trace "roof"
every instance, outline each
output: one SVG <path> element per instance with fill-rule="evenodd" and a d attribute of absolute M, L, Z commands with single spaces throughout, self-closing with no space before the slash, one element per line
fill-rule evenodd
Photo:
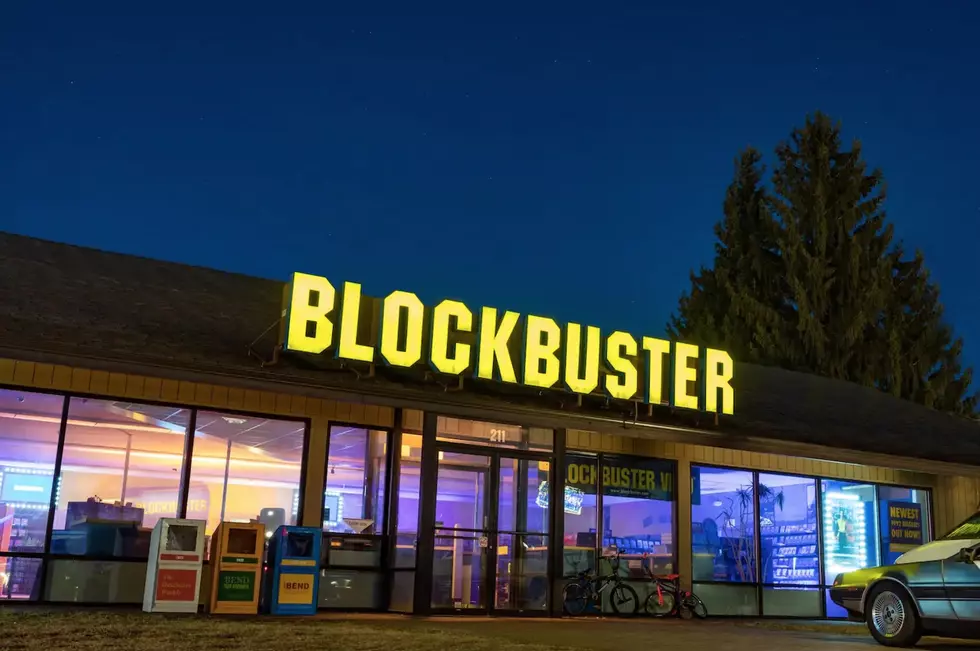
<path fill-rule="evenodd" d="M 544 396 L 485 383 L 471 383 L 465 392 L 450 393 L 432 381 L 387 371 L 363 380 L 329 362 L 286 355 L 275 365 L 264 365 L 248 352 L 250 344 L 267 332 L 258 349 L 271 358 L 283 296 L 283 282 L 0 233 L 0 348 L 103 360 L 280 383 L 404 396 L 440 394 L 446 400 L 527 408 L 541 407 L 603 414 L 601 399 L 579 408 L 574 398 L 560 392 L 547 392 Z M 713 415 L 657 409 L 652 420 L 665 423 L 684 423 L 727 433 L 953 463 L 980 466 L 980 424 L 946 414 L 855 384 L 773 368 L 737 363 L 735 376 L 736 414 L 714 421 Z"/>

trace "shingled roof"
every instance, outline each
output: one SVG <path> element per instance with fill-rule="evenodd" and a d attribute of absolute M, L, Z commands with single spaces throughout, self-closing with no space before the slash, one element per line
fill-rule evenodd
<path fill-rule="evenodd" d="M 248 345 L 275 325 L 281 312 L 284 282 L 275 281 L 0 233 L 0 347 L 10 355 L 41 353 L 277 383 L 410 397 L 440 394 L 444 401 L 481 401 L 485 404 L 571 410 L 582 409 L 560 392 L 542 397 L 482 384 L 464 393 L 446 393 L 444 387 L 391 373 L 359 382 L 350 372 L 289 355 L 266 367 L 248 353 Z M 853 450 L 980 466 L 980 424 L 897 399 L 867 387 L 778 369 L 738 363 L 736 371 L 736 415 L 716 422 L 702 414 L 654 413 L 653 420 L 696 419 L 696 426 L 728 433 Z M 275 337 L 267 337 L 258 349 L 271 357 Z"/>

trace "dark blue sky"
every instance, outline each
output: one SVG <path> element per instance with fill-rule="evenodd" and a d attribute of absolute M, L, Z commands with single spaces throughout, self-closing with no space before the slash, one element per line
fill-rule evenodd
<path fill-rule="evenodd" d="M 332 2 L 211 2 L 184 5 L 148 3 L 7 2 L 0 10 L 0 226 L 29 235 L 283 279 L 294 269 L 363 282 L 368 293 L 413 289 L 429 300 L 446 296 L 658 335 L 688 280 L 688 271 L 712 258 L 713 229 L 737 151 L 750 143 L 767 153 L 813 110 L 820 109 L 841 120 L 848 136 L 862 139 L 869 162 L 882 168 L 889 183 L 889 214 L 909 247 L 921 247 L 943 291 L 948 317 L 967 342 L 967 360 L 980 365 L 980 299 L 976 290 L 980 233 L 980 38 L 980 4 L 973 2 L 749 2 L 655 3 L 343 3 L 349 14 Z"/>

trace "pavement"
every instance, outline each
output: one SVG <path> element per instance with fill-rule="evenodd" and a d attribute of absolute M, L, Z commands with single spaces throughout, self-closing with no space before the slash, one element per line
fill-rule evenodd
<path fill-rule="evenodd" d="M 799 651 L 858 650 L 885 649 L 873 640 L 863 625 L 822 621 L 812 622 L 781 620 L 752 621 L 732 620 L 683 621 L 679 620 L 575 618 L 567 619 L 459 617 L 435 617 L 431 618 L 400 618 L 399 623 L 388 619 L 387 625 L 465 632 L 482 637 L 490 637 L 528 644 L 539 644 L 602 651 L 622 651 L 626 649 L 654 649 L 658 651 L 691 651 L 701 649 L 713 651 L 760 651 L 772 649 Z M 980 649 L 980 641 L 942 640 L 927 637 L 916 648 L 943 651 L 958 649 Z M 345 616 L 349 620 L 359 620 L 357 616 Z"/>

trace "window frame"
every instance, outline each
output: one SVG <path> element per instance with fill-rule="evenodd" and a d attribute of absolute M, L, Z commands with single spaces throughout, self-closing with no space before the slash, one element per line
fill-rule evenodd
<path fill-rule="evenodd" d="M 692 583 L 710 585 L 755 586 L 757 595 L 758 617 L 765 617 L 763 590 L 778 587 L 792 587 L 819 592 L 820 597 L 820 618 L 828 619 L 826 598 L 827 592 L 832 586 L 824 580 L 824 572 L 823 499 L 823 481 L 830 481 L 870 485 L 874 491 L 874 507 L 876 527 L 879 527 L 880 487 L 891 487 L 921 491 L 927 494 L 929 513 L 927 524 L 929 528 L 929 542 L 939 539 L 935 536 L 935 511 L 934 492 L 932 487 L 917 485 L 885 482 L 865 481 L 855 478 L 826 477 L 805 473 L 763 470 L 702 462 L 691 462 L 690 467 L 707 468 L 752 473 L 753 495 L 753 507 L 755 511 L 755 567 L 760 568 L 762 557 L 760 507 L 758 488 L 760 475 L 773 475 L 806 479 L 815 481 L 816 496 L 818 563 L 818 583 L 814 585 L 781 584 L 780 586 L 764 583 L 760 574 L 755 582 L 697 581 Z M 877 534 L 879 550 L 876 563 L 881 563 L 880 530 Z"/>
<path fill-rule="evenodd" d="M 604 532 L 604 494 L 603 469 L 608 460 L 623 459 L 626 466 L 631 459 L 643 461 L 661 461 L 670 464 L 673 474 L 672 498 L 669 502 L 672 510 L 671 521 L 672 550 L 671 561 L 673 567 L 677 568 L 680 556 L 679 545 L 679 496 L 677 488 L 677 481 L 679 464 L 678 460 L 662 457 L 620 453 L 598 452 L 568 448 L 564 455 L 564 462 L 561 468 L 563 486 L 567 486 L 567 466 L 571 458 L 586 458 L 595 460 L 598 475 L 596 485 L 596 544 L 593 549 L 597 568 L 602 558 Z M 560 544 L 561 554 L 565 554 L 563 538 L 555 544 Z M 564 581 L 575 576 L 565 576 L 562 570 L 562 576 L 555 577 Z"/>
<path fill-rule="evenodd" d="M 307 469 L 310 445 L 312 419 L 308 416 L 285 416 L 237 408 L 204 407 L 175 400 L 145 399 L 114 394 L 41 389 L 0 383 L 0 390 L 16 391 L 62 397 L 63 404 L 54 469 L 53 481 L 57 482 L 61 472 L 71 399 L 86 399 L 100 401 L 124 400 L 149 406 L 170 407 L 190 410 L 190 418 L 185 436 L 185 446 L 181 463 L 181 482 L 178 495 L 178 517 L 182 517 L 186 512 L 190 470 L 193 458 L 193 444 L 198 411 L 205 411 L 237 416 L 294 422 L 303 425 L 303 462 L 300 469 L 299 488 L 301 498 L 297 507 L 297 522 L 302 523 L 305 515 L 304 506 L 308 473 Z M 57 496 L 57 491 L 52 491 L 46 534 L 44 552 L 20 553 L 5 552 L 0 555 L 9 558 L 40 558 L 42 562 L 39 591 L 40 597 L 37 601 L 25 601 L 24 604 L 43 603 L 53 603 L 43 598 L 46 591 L 48 560 L 67 560 L 96 562 L 147 563 L 147 558 L 95 555 L 53 554 L 50 549 Z M 204 560 L 206 566 L 210 560 Z"/>

